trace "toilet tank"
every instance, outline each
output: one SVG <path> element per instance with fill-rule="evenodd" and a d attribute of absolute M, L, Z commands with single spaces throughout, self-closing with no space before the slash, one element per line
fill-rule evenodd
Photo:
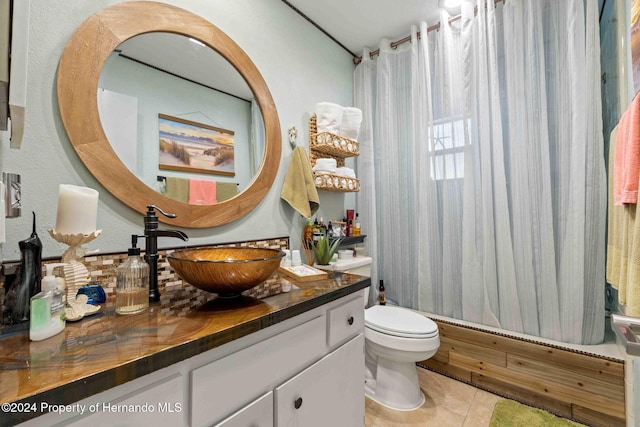
<path fill-rule="evenodd" d="M 371 277 L 371 271 L 372 257 L 355 257 L 350 259 L 339 259 L 337 262 L 333 264 L 333 270 L 335 271 L 352 274 L 355 274 L 367 277 Z"/>
<path fill-rule="evenodd" d="M 371 271 L 372 257 L 355 257 L 350 259 L 339 259 L 333 266 L 333 270 L 345 273 L 354 274 L 369 277 L 371 276 Z M 366 288 L 364 296 L 364 305 L 366 308 L 369 298 L 370 288 Z"/>

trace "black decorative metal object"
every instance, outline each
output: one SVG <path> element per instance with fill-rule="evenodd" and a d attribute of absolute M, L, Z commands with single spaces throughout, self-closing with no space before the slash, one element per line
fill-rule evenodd
<path fill-rule="evenodd" d="M 36 232 L 36 215 L 32 211 L 33 217 L 32 235 L 28 238 L 19 242 L 19 246 L 21 253 L 21 260 L 19 269 L 14 280 L 7 291 L 2 314 L 2 323 L 7 324 L 15 324 L 28 320 L 30 312 L 30 298 L 41 291 L 41 278 L 42 244 Z"/>

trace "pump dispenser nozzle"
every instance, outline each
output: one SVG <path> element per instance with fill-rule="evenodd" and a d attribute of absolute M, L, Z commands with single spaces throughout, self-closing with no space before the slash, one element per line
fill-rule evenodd
<path fill-rule="evenodd" d="M 45 264 L 46 274 L 42 281 L 42 291 L 47 291 L 55 289 L 57 287 L 57 283 L 56 276 L 53 274 L 54 268 L 67 265 L 67 263 L 53 263 L 49 264 Z"/>
<path fill-rule="evenodd" d="M 134 255 L 140 255 L 140 248 L 137 247 L 138 237 L 146 237 L 144 236 L 140 236 L 133 234 L 131 236 L 131 248 L 128 249 L 128 254 L 129 256 Z"/>

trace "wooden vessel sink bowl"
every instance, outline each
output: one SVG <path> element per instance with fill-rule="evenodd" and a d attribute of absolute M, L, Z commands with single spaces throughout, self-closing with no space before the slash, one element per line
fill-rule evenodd
<path fill-rule="evenodd" d="M 202 290 L 217 294 L 221 297 L 238 297 L 243 292 L 260 284 L 269 278 L 279 267 L 284 252 L 278 249 L 254 248 L 220 247 L 222 248 L 194 248 L 177 250 L 167 255 L 168 261 L 177 274 L 187 283 Z"/>

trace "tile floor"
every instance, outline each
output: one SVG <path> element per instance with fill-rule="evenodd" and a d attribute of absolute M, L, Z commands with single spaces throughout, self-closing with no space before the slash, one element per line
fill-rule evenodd
<path fill-rule="evenodd" d="M 495 404 L 503 398 L 475 387 L 422 368 L 418 368 L 420 383 L 426 398 L 425 404 L 417 410 L 408 412 L 394 411 L 382 406 L 367 398 L 366 400 L 365 427 L 395 427 L 399 426 L 442 427 L 480 427 L 489 425 Z"/>

